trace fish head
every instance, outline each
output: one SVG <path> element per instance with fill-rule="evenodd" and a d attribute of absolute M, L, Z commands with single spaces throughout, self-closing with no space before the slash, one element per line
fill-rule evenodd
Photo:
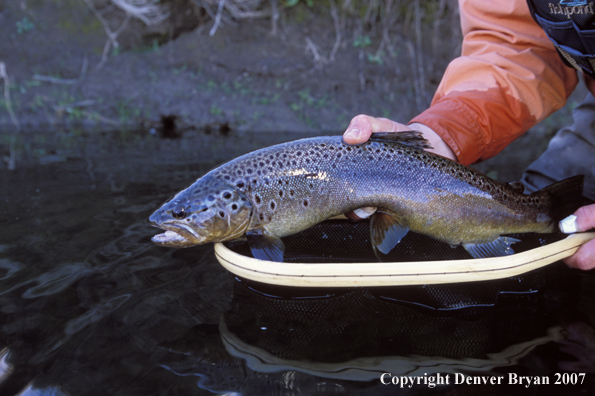
<path fill-rule="evenodd" d="M 182 191 L 152 214 L 149 219 L 150 224 L 167 231 L 167 232 L 153 236 L 152 241 L 159 245 L 171 247 L 188 247 L 213 242 L 219 242 L 238 238 L 246 232 L 249 223 L 252 210 L 251 204 L 244 194 L 236 188 L 222 182 L 204 182 L 200 179 L 191 186 Z"/>

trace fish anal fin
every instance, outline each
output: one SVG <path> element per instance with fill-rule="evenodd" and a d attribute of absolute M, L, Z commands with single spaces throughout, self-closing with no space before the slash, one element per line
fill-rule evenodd
<path fill-rule="evenodd" d="M 488 243 L 474 244 L 463 244 L 463 246 L 473 258 L 479 258 L 498 257 L 510 255 L 515 253 L 511 246 L 511 245 L 521 241 L 515 238 L 502 236 Z"/>
<path fill-rule="evenodd" d="M 262 260 L 278 262 L 283 262 L 283 259 L 285 247 L 280 238 L 259 232 L 255 232 L 251 233 L 247 233 L 247 238 L 249 247 L 254 258 Z"/>
<path fill-rule="evenodd" d="M 379 132 L 371 134 L 370 140 L 374 141 L 392 142 L 423 149 L 431 149 L 433 148 L 428 140 L 425 138 L 421 132 L 412 130 L 397 132 Z"/>
<path fill-rule="evenodd" d="M 371 216 L 370 225 L 370 230 L 372 246 L 375 252 L 379 251 L 384 254 L 388 254 L 401 240 L 408 232 L 409 228 L 401 224 L 398 219 L 391 215 L 380 211 L 378 211 L 373 215 Z"/>

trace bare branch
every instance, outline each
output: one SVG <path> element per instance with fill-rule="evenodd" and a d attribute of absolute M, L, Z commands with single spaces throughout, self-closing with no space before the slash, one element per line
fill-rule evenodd
<path fill-rule="evenodd" d="M 6 66 L 4 62 L 0 62 L 0 77 L 4 82 L 4 93 L 5 105 L 10 116 L 11 120 L 17 129 L 20 130 L 20 125 L 18 120 L 14 112 L 12 107 L 12 103 L 10 97 L 10 81 L 6 70 Z"/>
<path fill-rule="evenodd" d="M 217 15 L 216 14 L 215 22 L 212 28 L 209 33 L 210 36 L 213 36 L 218 28 L 221 21 L 221 18 L 223 10 L 225 4 L 225 0 L 219 0 Z"/>
<path fill-rule="evenodd" d="M 335 42 L 330 54 L 329 57 L 330 62 L 333 62 L 336 54 L 341 44 L 342 37 L 341 36 L 341 26 L 337 8 L 334 0 L 330 0 L 331 11 L 331 15 L 333 19 L 335 30 Z"/>
<path fill-rule="evenodd" d="M 163 6 L 161 6 L 154 0 L 111 0 L 117 7 L 123 10 L 127 14 L 143 21 L 147 26 L 156 25 L 166 20 L 170 15 L 169 11 L 165 10 Z"/>
<path fill-rule="evenodd" d="M 4 62 L 0 62 L 0 77 L 4 82 L 4 91 L 5 105 L 12 121 L 15 126 L 15 131 L 16 133 L 12 136 L 10 145 L 9 150 L 10 155 L 3 158 L 6 162 L 9 170 L 13 170 L 16 169 L 16 152 L 15 148 L 16 142 L 16 135 L 20 130 L 20 125 L 18 120 L 12 108 L 10 96 L 10 81 L 6 70 L 6 66 Z"/>

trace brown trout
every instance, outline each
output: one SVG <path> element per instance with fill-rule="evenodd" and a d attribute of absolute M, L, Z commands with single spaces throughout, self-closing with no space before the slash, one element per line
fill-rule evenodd
<path fill-rule="evenodd" d="M 387 255 L 409 230 L 426 235 L 452 245 L 461 245 L 475 258 L 507 255 L 514 253 L 510 245 L 519 241 L 505 234 L 554 232 L 562 210 L 574 210 L 582 194 L 582 175 L 567 179 L 530 195 L 524 195 L 520 186 L 499 183 L 472 169 L 450 160 L 424 151 L 428 142 L 416 132 L 393 134 L 374 134 L 371 140 L 359 146 L 346 145 L 340 136 L 309 138 L 272 146 L 243 155 L 209 172 L 177 195 L 151 215 L 149 223 L 167 231 L 152 238 L 153 243 L 165 246 L 186 247 L 212 242 L 227 241 L 246 237 L 255 258 L 282 262 L 284 247 L 280 237 L 299 232 L 334 216 L 346 213 L 361 207 L 372 206 L 379 208 L 370 220 L 371 240 L 375 250 Z"/>

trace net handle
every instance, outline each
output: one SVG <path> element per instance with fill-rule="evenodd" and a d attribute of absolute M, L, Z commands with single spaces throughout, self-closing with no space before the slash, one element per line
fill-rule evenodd
<path fill-rule="evenodd" d="M 574 254 L 578 248 L 595 237 L 595 232 L 573 234 L 562 240 L 544 246 L 509 256 L 477 259 L 410 262 L 338 263 L 279 263 L 255 259 L 234 252 L 220 243 L 215 244 L 215 254 L 221 265 L 234 274 L 240 277 L 263 283 L 286 286 L 301 287 L 363 287 L 457 283 L 499 279 L 519 275 L 561 260 Z"/>

